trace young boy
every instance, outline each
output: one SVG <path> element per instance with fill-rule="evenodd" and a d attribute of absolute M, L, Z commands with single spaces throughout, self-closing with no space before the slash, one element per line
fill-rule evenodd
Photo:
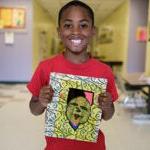
<path fill-rule="evenodd" d="M 37 68 L 30 82 L 27 86 L 30 91 L 33 95 L 30 101 L 30 108 L 31 112 L 35 115 L 40 115 L 46 110 L 48 105 L 52 103 L 52 99 L 54 94 L 54 91 L 49 80 L 51 72 L 59 73 L 89 77 L 99 78 L 103 78 L 107 79 L 107 85 L 106 92 L 99 95 L 98 101 L 99 106 L 102 111 L 102 119 L 107 120 L 111 119 L 114 113 L 114 105 L 113 103 L 118 97 L 114 81 L 114 78 L 110 67 L 95 59 L 91 57 L 87 51 L 88 44 L 89 44 L 91 39 L 95 33 L 94 20 L 94 15 L 92 9 L 88 6 L 82 2 L 78 1 L 71 1 L 61 8 L 58 18 L 58 34 L 62 41 L 65 48 L 64 52 L 55 56 L 52 58 L 42 61 Z M 46 142 L 47 144 L 45 150 L 92 150 L 90 149 L 97 150 L 105 150 L 105 139 L 102 131 L 99 131 L 97 141 L 95 142 L 88 142 L 76 140 L 46 136 Z"/>

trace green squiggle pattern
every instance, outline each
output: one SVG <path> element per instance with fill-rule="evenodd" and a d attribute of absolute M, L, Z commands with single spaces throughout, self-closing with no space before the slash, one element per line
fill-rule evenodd
<path fill-rule="evenodd" d="M 97 141 L 98 133 L 100 128 L 101 116 L 102 112 L 98 105 L 98 95 L 101 93 L 106 91 L 107 79 L 103 78 L 95 78 L 91 77 L 79 76 L 67 74 L 57 73 L 54 72 L 50 74 L 50 83 L 52 87 L 54 90 L 54 95 L 51 103 L 47 107 L 45 123 L 46 123 L 45 128 L 45 134 L 46 136 L 62 138 L 78 140 L 90 142 L 95 142 Z M 68 120 L 66 116 L 67 98 L 69 90 L 69 88 L 74 88 L 93 92 L 94 94 L 94 99 L 93 103 L 91 107 L 91 113 L 89 118 L 87 122 L 83 124 L 80 124 L 78 128 L 75 130 L 71 127 Z"/>

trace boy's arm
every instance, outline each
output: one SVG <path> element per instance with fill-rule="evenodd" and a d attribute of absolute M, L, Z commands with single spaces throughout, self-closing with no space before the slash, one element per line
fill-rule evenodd
<path fill-rule="evenodd" d="M 113 103 L 112 98 L 110 94 L 110 93 L 107 92 L 99 95 L 99 99 L 98 99 L 100 107 L 102 110 L 102 119 L 107 120 L 111 119 L 114 114 L 115 110 L 114 104 Z"/>
<path fill-rule="evenodd" d="M 44 86 L 40 91 L 39 97 L 33 96 L 32 97 L 29 104 L 30 109 L 31 113 L 35 115 L 39 115 L 43 113 L 46 108 L 48 104 L 49 103 L 51 102 L 53 94 L 53 90 L 51 86 Z"/>

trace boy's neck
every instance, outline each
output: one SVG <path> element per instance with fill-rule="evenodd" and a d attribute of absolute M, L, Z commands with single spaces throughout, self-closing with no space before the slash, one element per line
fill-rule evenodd
<path fill-rule="evenodd" d="M 71 62 L 76 64 L 80 64 L 84 63 L 89 60 L 90 56 L 88 52 L 78 53 L 74 53 L 66 51 L 64 53 L 64 57 Z"/>

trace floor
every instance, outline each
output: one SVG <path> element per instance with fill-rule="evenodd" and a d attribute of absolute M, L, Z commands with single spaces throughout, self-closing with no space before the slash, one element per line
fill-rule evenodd
<path fill-rule="evenodd" d="M 24 84 L 8 85 L 0 84 L 0 150 L 42 150 L 45 144 L 43 130 L 44 132 L 44 115 L 38 116 L 33 116 L 30 112 L 29 107 L 29 102 L 31 95 L 27 90 Z M 116 112 L 112 120 L 102 122 L 102 129 L 106 136 L 107 150 L 149 150 L 150 148 L 149 139 L 150 141 L 150 123 L 137 123 L 133 122 L 133 116 L 135 113 L 135 109 L 128 109 L 123 107 L 121 101 L 115 102 Z"/>

